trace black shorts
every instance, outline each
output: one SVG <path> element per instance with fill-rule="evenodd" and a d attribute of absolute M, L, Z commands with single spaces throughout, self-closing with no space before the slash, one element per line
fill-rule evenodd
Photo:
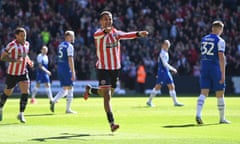
<path fill-rule="evenodd" d="M 7 75 L 6 78 L 6 87 L 7 89 L 11 89 L 15 87 L 18 83 L 19 82 L 24 81 L 28 81 L 29 83 L 29 78 L 28 74 L 23 75 L 17 76 L 11 75 Z"/>
<path fill-rule="evenodd" d="M 100 88 L 102 86 L 111 86 L 112 88 L 116 88 L 116 84 L 119 79 L 120 70 L 105 70 L 97 69 L 97 74 Z"/>

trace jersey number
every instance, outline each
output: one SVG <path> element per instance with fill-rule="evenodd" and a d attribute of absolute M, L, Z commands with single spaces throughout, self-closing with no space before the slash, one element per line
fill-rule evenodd
<path fill-rule="evenodd" d="M 59 47 L 59 51 L 58 54 L 59 52 L 58 57 L 61 58 L 63 57 L 63 50 L 62 52 L 63 48 L 61 47 Z"/>
<path fill-rule="evenodd" d="M 207 54 L 205 55 L 214 55 L 213 51 L 214 47 L 214 43 L 210 42 L 202 42 L 201 50 L 201 54 L 203 55 Z"/>

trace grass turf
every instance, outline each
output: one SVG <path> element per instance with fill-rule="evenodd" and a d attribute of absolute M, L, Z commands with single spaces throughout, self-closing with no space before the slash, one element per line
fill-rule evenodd
<path fill-rule="evenodd" d="M 37 99 L 37 104 L 29 104 L 25 112 L 26 124 L 21 124 L 16 118 L 18 111 L 19 103 L 19 99 L 9 99 L 4 109 L 3 121 L 0 122 L 0 142 L 5 144 L 10 143 L 43 143 L 62 144 L 62 143 L 81 144 L 158 144 L 162 143 L 167 144 L 174 144 L 178 143 L 185 144 L 191 144 L 195 143 L 200 144 L 240 144 L 239 134 L 240 130 L 239 111 L 239 98 L 235 97 L 225 97 L 227 106 L 226 113 L 227 118 L 232 121 L 232 124 L 219 124 L 218 113 L 216 106 L 216 98 L 210 97 L 207 99 L 203 110 L 203 119 L 205 124 L 201 126 L 195 125 L 195 117 L 196 97 L 181 97 L 178 99 L 186 105 L 183 107 L 174 107 L 169 97 L 158 97 L 153 100 L 155 107 L 150 108 L 145 105 L 147 98 L 142 97 L 120 98 L 112 98 L 112 105 L 116 123 L 120 123 L 120 128 L 116 133 L 111 133 L 103 108 L 103 103 L 102 98 L 90 98 L 87 102 L 80 98 L 75 98 L 72 109 L 79 113 L 75 115 L 65 114 L 65 108 L 66 102 L 62 98 L 56 105 L 55 113 L 53 115 L 49 110 L 49 103 L 48 99 Z"/>

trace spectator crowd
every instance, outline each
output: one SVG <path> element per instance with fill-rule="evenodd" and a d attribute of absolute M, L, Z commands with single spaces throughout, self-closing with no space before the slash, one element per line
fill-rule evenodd
<path fill-rule="evenodd" d="M 30 57 L 34 59 L 39 52 L 42 45 L 47 45 L 49 49 L 48 57 L 50 61 L 49 66 L 50 70 L 53 74 L 52 79 L 57 79 L 56 74 L 56 58 L 57 46 L 63 39 L 64 31 L 70 29 L 75 31 L 76 37 L 74 45 L 75 47 L 75 61 L 77 76 L 77 80 L 83 80 L 96 79 L 95 67 L 96 57 L 93 36 L 93 34 L 99 26 L 98 20 L 100 11 L 108 10 L 113 13 L 114 26 L 118 29 L 125 31 L 144 30 L 149 31 L 150 35 L 146 38 L 129 41 L 122 41 L 121 45 L 122 73 L 121 77 L 123 84 L 125 83 L 127 88 L 132 88 L 132 85 L 127 85 L 129 79 L 135 79 L 136 75 L 136 70 L 140 62 L 144 63 L 147 75 L 155 75 L 157 64 L 157 59 L 161 46 L 161 42 L 165 39 L 169 39 L 172 44 L 169 52 L 170 56 L 170 63 L 178 69 L 179 75 L 188 75 L 199 76 L 199 51 L 200 47 L 199 43 L 202 37 L 210 32 L 211 22 L 218 19 L 223 21 L 225 25 L 224 32 L 222 36 L 226 42 L 227 71 L 227 75 L 236 75 L 240 76 L 240 1 L 236 0 L 142 0 L 46 0 L 0 0 L 0 41 L 1 51 L 5 48 L 6 44 L 14 38 L 14 29 L 18 26 L 24 26 L 27 31 L 27 38 L 31 45 Z M 5 63 L 0 61 L 0 79 L 4 79 L 6 67 Z M 35 78 L 34 68 L 30 74 L 33 79 Z"/>

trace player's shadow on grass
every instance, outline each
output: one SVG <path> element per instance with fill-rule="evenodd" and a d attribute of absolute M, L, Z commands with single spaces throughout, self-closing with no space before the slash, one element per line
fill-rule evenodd
<path fill-rule="evenodd" d="M 213 123 L 211 124 L 204 124 L 200 125 L 196 124 L 189 124 L 175 125 L 168 125 L 162 127 L 164 128 L 182 128 L 195 127 L 208 126 L 214 125 L 218 125 L 220 123 Z"/>
<path fill-rule="evenodd" d="M 54 140 L 65 139 L 78 138 L 83 137 L 98 136 L 113 136 L 113 134 L 76 134 L 66 133 L 62 133 L 61 136 L 50 137 L 40 138 L 35 138 L 31 140 L 34 141 L 44 142 L 48 140 Z"/>
<path fill-rule="evenodd" d="M 1 124 L 0 122 L 0 126 L 4 126 L 7 125 L 5 126 L 10 125 L 17 125 L 21 123 L 9 123 Z"/>
<path fill-rule="evenodd" d="M 29 114 L 24 116 L 27 117 L 31 117 L 44 116 L 50 116 L 55 114 L 51 113 L 48 113 L 46 114 Z"/>

